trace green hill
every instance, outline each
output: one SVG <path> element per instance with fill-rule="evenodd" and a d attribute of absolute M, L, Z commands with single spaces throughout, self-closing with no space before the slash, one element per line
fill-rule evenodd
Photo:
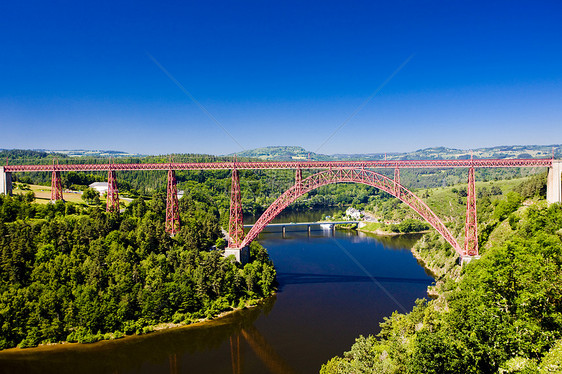
<path fill-rule="evenodd" d="M 412 152 L 396 153 L 376 153 L 354 154 L 338 154 L 328 155 L 311 152 L 299 146 L 271 146 L 249 150 L 228 155 L 229 156 L 248 157 L 264 160 L 290 161 L 305 160 L 352 160 L 356 159 L 367 160 L 381 160 L 386 158 L 390 160 L 405 159 L 466 159 L 471 157 L 471 154 L 476 158 L 547 158 L 552 157 L 553 151 L 556 158 L 562 157 L 562 145 L 557 144 L 553 145 L 522 145 L 500 146 L 467 150 L 442 147 L 436 147 L 421 149 Z"/>
<path fill-rule="evenodd" d="M 239 157 L 257 158 L 263 160 L 292 161 L 296 161 L 300 160 L 305 161 L 309 159 L 314 160 L 328 160 L 333 159 L 329 156 L 310 152 L 303 148 L 298 146 L 269 146 L 240 152 L 228 155 L 229 156 L 235 155 Z"/>

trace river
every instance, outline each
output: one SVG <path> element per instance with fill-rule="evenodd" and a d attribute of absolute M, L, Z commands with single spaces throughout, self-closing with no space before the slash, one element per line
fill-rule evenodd
<path fill-rule="evenodd" d="M 70 344 L 47 346 L 30 349 L 14 349 L 0 352 L 0 373 L 278 373 L 318 373 L 321 364 L 349 349 L 357 336 L 378 333 L 380 322 L 394 311 L 410 310 L 416 299 L 426 297 L 426 288 L 433 280 L 416 261 L 409 250 L 418 237 L 394 237 L 383 240 L 353 231 L 329 231 L 287 232 L 284 239 L 280 233 L 262 233 L 259 238 L 260 243 L 267 248 L 278 272 L 279 292 L 260 306 L 236 312 L 210 322 L 111 341 L 106 341 L 88 345 Z M 316 220 L 331 212 L 285 214 L 276 221 L 292 222 Z"/>

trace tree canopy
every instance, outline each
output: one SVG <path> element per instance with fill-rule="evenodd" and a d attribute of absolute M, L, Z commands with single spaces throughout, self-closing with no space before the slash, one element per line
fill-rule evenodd
<path fill-rule="evenodd" d="M 494 210 L 483 214 L 495 223 L 482 226 L 495 228 L 497 233 L 485 239 L 490 241 L 482 249 L 482 258 L 463 266 L 460 276 L 451 275 L 458 270 L 454 269 L 440 279 L 439 298 L 429 301 L 421 299 L 409 314 L 395 313 L 383 322 L 378 336 L 359 337 L 351 349 L 341 357 L 334 357 L 322 367 L 321 373 L 490 373 L 494 372 L 509 373 L 541 373 L 560 372 L 562 365 L 561 347 L 562 343 L 562 207 L 559 203 L 548 206 L 542 199 L 527 207 L 522 207 L 520 194 L 508 193 L 505 199 L 496 204 Z M 540 186 L 532 179 L 521 191 L 541 191 Z M 431 242 L 437 252 L 445 250 Z M 533 195 L 537 192 L 528 192 L 526 196 Z"/>
<path fill-rule="evenodd" d="M 134 200 L 122 215 L 107 213 L 96 206 L 89 207 L 60 201 L 55 204 L 40 205 L 31 203 L 23 196 L 0 196 L 0 349 L 17 346 L 26 347 L 48 342 L 71 341 L 87 342 L 134 333 L 146 332 L 154 325 L 165 322 L 186 323 L 213 316 L 254 299 L 270 295 L 274 288 L 275 270 L 264 249 L 255 242 L 251 247 L 251 262 L 243 267 L 232 259 L 223 257 L 219 251 L 210 249 L 220 236 L 219 211 L 205 193 L 186 194 L 180 201 L 181 230 L 173 239 L 164 230 L 165 203 L 159 194 L 148 202 L 141 199 Z"/>

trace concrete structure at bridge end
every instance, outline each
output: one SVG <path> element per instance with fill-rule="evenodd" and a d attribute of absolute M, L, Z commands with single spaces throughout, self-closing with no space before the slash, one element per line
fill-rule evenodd
<path fill-rule="evenodd" d="M 11 172 L 6 172 L 3 166 L 1 166 L 0 169 L 0 194 L 11 195 L 12 191 L 12 177 Z"/>
<path fill-rule="evenodd" d="M 548 172 L 547 187 L 547 199 L 548 203 L 562 203 L 562 183 L 561 179 L 562 169 L 562 160 L 552 160 L 552 167 L 550 167 Z"/>
<path fill-rule="evenodd" d="M 466 264 L 472 261 L 473 260 L 477 260 L 481 258 L 481 256 L 479 255 L 471 256 L 467 255 L 465 256 L 459 256 L 458 261 L 459 264 L 462 265 Z"/>
<path fill-rule="evenodd" d="M 246 264 L 250 261 L 250 256 L 249 246 L 244 247 L 240 249 L 234 248 L 225 248 L 224 251 L 224 257 L 228 257 L 228 256 L 232 255 L 235 257 L 236 261 L 242 264 L 242 266 Z"/>

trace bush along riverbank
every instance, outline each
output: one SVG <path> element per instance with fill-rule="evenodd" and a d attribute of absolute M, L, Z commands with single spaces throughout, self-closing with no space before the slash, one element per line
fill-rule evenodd
<path fill-rule="evenodd" d="M 382 323 L 378 335 L 358 338 L 349 351 L 332 359 L 322 366 L 321 373 L 490 373 L 549 373 L 562 371 L 562 207 L 558 204 L 548 206 L 543 198 L 542 185 L 531 178 L 493 200 L 483 197 L 478 201 L 480 258 L 460 267 L 450 246 L 434 233 L 427 234 L 415 245 L 413 252 L 436 276 L 438 283 L 433 300 L 418 300 L 410 313 L 404 314 L 395 312 Z M 460 238 L 462 229 L 462 215 L 447 223 L 451 231 Z"/>
<path fill-rule="evenodd" d="M 24 196 L 0 197 L 0 349 L 70 341 L 87 343 L 137 333 L 143 333 L 171 324 L 186 324 L 215 316 L 271 295 L 275 288 L 275 270 L 264 248 L 257 243 L 250 245 L 251 262 L 243 266 L 222 256 L 221 252 L 209 250 L 220 235 L 218 210 L 209 198 L 200 193 L 184 196 L 180 201 L 181 230 L 173 239 L 164 230 L 165 204 L 164 195 L 157 195 L 148 203 L 141 199 L 134 200 L 121 215 L 107 213 L 95 207 L 59 202 L 40 206 Z"/>
<path fill-rule="evenodd" d="M 404 234 L 421 233 L 429 232 L 431 226 L 425 222 L 418 219 L 407 218 L 398 223 L 387 224 L 380 222 L 368 222 L 363 225 L 356 226 L 358 231 L 385 236 L 391 236 Z"/>

